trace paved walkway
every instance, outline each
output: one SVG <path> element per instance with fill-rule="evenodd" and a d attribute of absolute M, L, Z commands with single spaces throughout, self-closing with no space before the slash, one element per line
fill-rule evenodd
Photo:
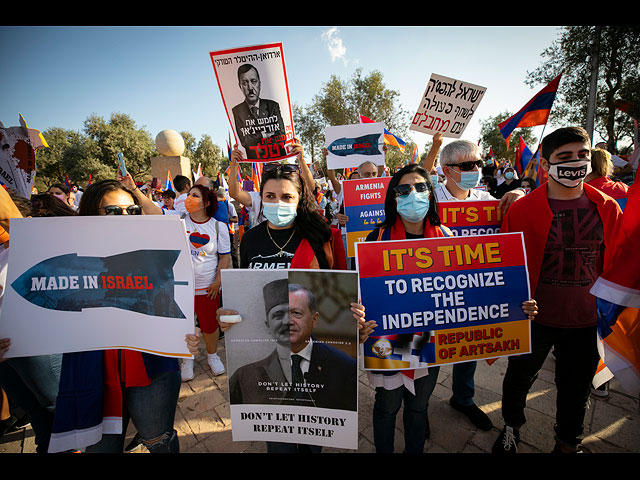
<path fill-rule="evenodd" d="M 264 442 L 232 442 L 229 414 L 227 375 L 213 377 L 206 363 L 204 347 L 196 358 L 195 379 L 182 385 L 175 425 L 180 437 L 181 452 L 194 453 L 262 453 L 266 451 Z M 500 410 L 501 387 L 507 363 L 504 357 L 490 366 L 483 361 L 479 362 L 475 377 L 476 387 L 475 401 L 492 419 L 496 427 L 488 433 L 477 429 L 461 414 L 450 407 L 448 402 L 451 395 L 451 366 L 441 367 L 437 386 L 430 401 L 429 413 L 431 436 L 424 448 L 426 453 L 477 453 L 490 452 L 493 443 L 503 425 Z M 610 383 L 610 396 L 604 398 L 592 397 L 585 423 L 586 429 L 585 447 L 592 453 L 640 453 L 640 401 L 624 392 L 615 379 Z M 530 393 L 527 405 L 527 424 L 521 430 L 520 451 L 524 453 L 549 453 L 554 447 L 553 429 L 555 408 L 554 359 L 549 357 Z M 361 371 L 359 389 L 359 440 L 358 453 L 373 453 L 372 411 L 374 391 L 368 384 L 366 375 Z M 33 432 L 28 428 L 0 437 L 0 453 L 35 453 Z M 398 452 L 403 450 L 401 411 L 398 416 L 395 445 Z M 325 453 L 354 452 L 333 448 L 324 448 Z M 225 361 L 224 339 L 219 348 L 220 357 Z M 134 428 L 129 428 L 129 439 L 133 436 Z M 145 453 L 147 449 L 141 448 L 136 452 Z"/>

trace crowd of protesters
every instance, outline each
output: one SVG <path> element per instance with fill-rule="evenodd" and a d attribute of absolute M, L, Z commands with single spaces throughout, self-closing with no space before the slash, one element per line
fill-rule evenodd
<path fill-rule="evenodd" d="M 220 314 L 234 314 L 220 305 L 223 269 L 287 268 L 356 270 L 355 259 L 347 257 L 343 182 L 348 179 L 392 176 L 385 196 L 385 219 L 367 236 L 366 242 L 451 236 L 451 232 L 438 216 L 438 202 L 451 201 L 499 200 L 504 216 L 501 232 L 523 232 L 527 253 L 532 297 L 521 308 L 532 322 L 532 353 L 509 357 L 502 398 L 503 427 L 493 447 L 493 453 L 517 453 L 527 394 L 547 355 L 552 351 L 556 359 L 557 412 L 555 452 L 580 452 L 586 408 L 599 358 L 595 341 L 596 316 L 595 299 L 588 291 L 611 256 L 609 241 L 623 210 L 629 185 L 613 174 L 623 172 L 627 179 L 635 170 L 637 148 L 628 162 L 602 148 L 592 148 L 589 136 L 582 128 L 566 127 L 548 134 L 541 143 L 540 168 L 525 175 L 508 162 L 483 153 L 474 142 L 454 140 L 442 148 L 442 137 L 438 134 L 424 160 L 399 167 L 393 172 L 367 161 L 350 173 L 307 166 L 301 145 L 295 144 L 296 163 L 265 163 L 261 183 L 254 191 L 243 190 L 237 174 L 243 153 L 236 148 L 231 153 L 227 192 L 215 179 L 200 177 L 194 182 L 184 175 L 175 176 L 172 189 L 155 191 L 147 184 L 138 186 L 130 175 L 94 183 L 84 189 L 59 183 L 25 201 L 1 188 L 0 218 L 4 248 L 0 256 L 5 282 L 11 218 L 28 217 L 126 215 L 181 215 L 187 232 L 204 232 L 214 241 L 192 251 L 195 280 L 195 333 L 184 338 L 194 355 L 204 340 L 212 375 L 225 374 L 225 365 L 217 354 L 217 346 L 231 325 L 220 321 Z M 0 375 L 1 399 L 0 435 L 31 422 L 38 452 L 78 451 L 75 446 L 50 448 L 51 433 L 70 418 L 92 408 L 100 408 L 101 402 L 85 393 L 104 386 L 83 384 L 80 379 L 92 378 L 91 372 L 110 368 L 120 358 L 130 371 L 119 373 L 124 418 L 120 434 L 95 433 L 80 450 L 87 452 L 120 452 L 132 450 L 123 444 L 130 419 L 138 430 L 133 444 L 143 444 L 151 452 L 179 452 L 179 439 L 173 424 L 181 383 L 193 379 L 193 362 L 126 350 L 80 352 L 21 358 L 1 358 L 12 346 L 9 338 L 0 342 Z M 428 403 L 438 378 L 438 366 L 406 372 L 367 371 L 369 381 L 376 391 L 373 412 L 374 445 L 377 452 L 393 452 L 396 415 L 404 404 L 405 452 L 422 452 L 429 433 Z M 450 404 L 478 428 L 489 432 L 495 425 L 474 401 L 476 361 L 454 364 Z M 594 261 L 573 269 L 580 260 L 568 252 L 556 268 L 542 268 L 549 255 L 581 247 Z M 351 308 L 363 342 L 377 324 L 366 317 L 365 307 L 355 302 Z M 584 167 L 585 174 L 569 182 L 557 172 L 569 163 Z M 587 232 L 570 228 L 586 215 L 593 219 Z M 269 444 L 268 451 L 304 451 L 299 448 L 283 449 L 281 445 Z M 551 238 L 550 231 L 563 231 L 563 236 Z M 566 279 L 564 271 L 580 272 Z"/>

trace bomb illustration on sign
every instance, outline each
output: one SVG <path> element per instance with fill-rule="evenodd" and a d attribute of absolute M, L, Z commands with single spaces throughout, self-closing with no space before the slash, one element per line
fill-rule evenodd
<path fill-rule="evenodd" d="M 174 281 L 173 268 L 180 253 L 180 250 L 138 250 L 131 252 L 104 257 L 79 256 L 75 253 L 62 255 L 43 260 L 26 271 L 11 284 L 12 288 L 25 299 L 35 305 L 52 310 L 78 312 L 88 308 L 98 308 L 111 307 L 136 312 L 147 315 L 174 318 L 186 318 L 174 299 L 174 285 L 188 285 L 188 281 Z"/>

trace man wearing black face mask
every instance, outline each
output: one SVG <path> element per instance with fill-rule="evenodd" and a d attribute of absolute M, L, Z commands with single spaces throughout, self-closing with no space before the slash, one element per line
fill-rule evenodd
<path fill-rule="evenodd" d="M 519 440 L 519 429 L 526 421 L 524 414 L 527 394 L 549 352 L 553 347 L 556 359 L 556 374 L 557 402 L 554 453 L 571 453 L 579 451 L 591 383 L 598 364 L 596 298 L 588 292 L 613 253 L 613 241 L 621 211 L 615 200 L 583 182 L 590 169 L 590 137 L 583 128 L 568 127 L 556 130 L 543 139 L 541 165 L 548 173 L 548 181 L 511 206 L 503 220 L 500 233 L 523 231 L 531 290 L 538 304 L 539 313 L 531 325 L 531 354 L 509 357 L 503 385 L 502 411 L 505 427 L 493 447 L 493 453 L 516 453 Z"/>

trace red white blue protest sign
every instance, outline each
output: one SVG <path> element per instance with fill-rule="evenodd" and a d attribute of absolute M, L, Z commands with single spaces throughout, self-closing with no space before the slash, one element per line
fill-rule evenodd
<path fill-rule="evenodd" d="M 407 369 L 529 352 L 529 319 L 522 309 L 522 303 L 531 297 L 523 242 L 521 233 L 505 234 L 357 243 L 356 248 L 362 304 L 366 307 L 367 320 L 375 320 L 378 325 L 365 344 L 365 369 Z"/>
<path fill-rule="evenodd" d="M 345 214 L 348 218 L 346 225 L 347 233 L 347 256 L 355 257 L 355 243 L 361 241 L 385 219 L 384 204 L 386 189 L 392 177 L 376 177 L 378 178 L 361 179 L 345 181 L 342 184 L 344 198 Z"/>

